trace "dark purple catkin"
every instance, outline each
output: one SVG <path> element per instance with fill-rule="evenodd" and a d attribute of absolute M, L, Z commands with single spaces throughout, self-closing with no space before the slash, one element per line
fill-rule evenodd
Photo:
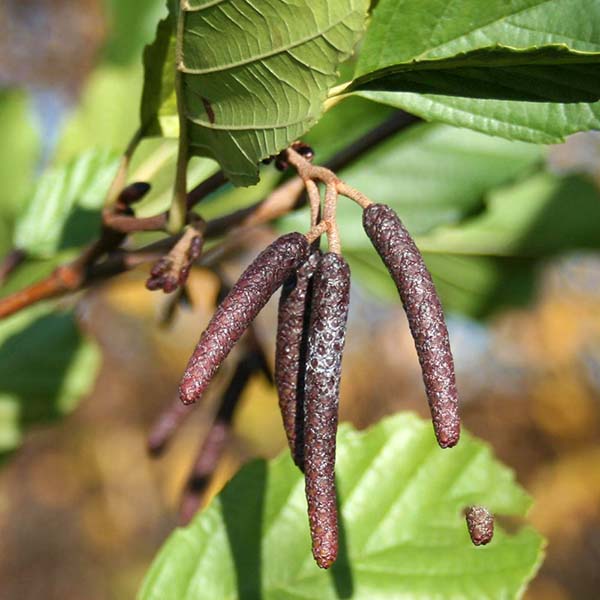
<path fill-rule="evenodd" d="M 168 408 L 159 415 L 151 429 L 147 443 L 149 453 L 156 458 L 162 454 L 177 431 L 190 415 L 194 407 L 183 405 L 178 398 L 168 407 Z"/>
<path fill-rule="evenodd" d="M 292 456 L 296 465 L 303 471 L 304 381 L 312 285 L 312 277 L 322 254 L 318 251 L 312 253 L 308 260 L 301 266 L 297 273 L 284 284 L 279 303 L 275 361 L 275 377 L 283 423 Z"/>
<path fill-rule="evenodd" d="M 316 562 L 322 568 L 329 568 L 337 558 L 338 542 L 338 523 L 335 482 L 335 460 L 341 366 L 349 304 L 350 270 L 345 260 L 339 254 L 327 253 L 321 259 L 314 275 L 307 355 L 305 389 L 304 450 L 305 483 L 313 553 Z"/>
<path fill-rule="evenodd" d="M 194 515 L 206 502 L 206 494 L 231 435 L 231 428 L 234 415 L 240 400 L 252 376 L 264 369 L 264 358 L 259 348 L 247 353 L 238 364 L 231 380 L 220 400 L 219 406 L 213 423 L 202 442 L 184 490 L 180 510 L 179 520 L 182 525 L 188 524 Z"/>
<path fill-rule="evenodd" d="M 247 328 L 272 295 L 283 283 L 307 258 L 309 247 L 307 239 L 301 233 L 292 233 L 280 237 L 262 252 L 245 271 L 219 306 L 203 334 L 189 362 L 180 384 L 179 395 L 184 404 L 192 403 L 200 398 L 223 361 Z"/>
<path fill-rule="evenodd" d="M 397 215 L 390 207 L 382 204 L 373 204 L 364 210 L 363 225 L 365 230 L 389 271 L 398 289 L 408 320 L 421 366 L 435 432 L 439 445 L 443 448 L 452 447 L 457 443 L 460 435 L 460 423 L 454 366 L 442 307 L 430 275 L 419 251 Z"/>
<path fill-rule="evenodd" d="M 467 526 L 472 543 L 477 546 L 488 544 L 492 540 L 494 532 L 494 517 L 486 508 L 479 506 L 470 506 L 465 511 Z"/>

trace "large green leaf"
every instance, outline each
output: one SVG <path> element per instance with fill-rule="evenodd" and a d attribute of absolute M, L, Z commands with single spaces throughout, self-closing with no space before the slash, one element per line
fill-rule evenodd
<path fill-rule="evenodd" d="M 326 599 L 347 598 L 378 600 L 397 598 L 429 598 L 494 599 L 519 597 L 542 560 L 542 538 L 529 526 L 510 536 L 499 526 L 491 545 L 479 549 L 471 545 L 461 512 L 464 507 L 477 502 L 488 506 L 497 514 L 524 515 L 531 501 L 514 480 L 513 474 L 495 460 L 489 448 L 466 433 L 458 446 L 450 451 L 437 448 L 430 424 L 408 414 L 390 417 L 364 433 L 343 425 L 339 433 L 336 475 L 341 507 L 341 555 L 329 573 L 315 566 L 311 553 L 302 474 L 293 465 L 287 452 L 271 463 L 255 462 L 245 467 L 213 502 L 189 527 L 175 531 L 156 559 L 139 594 L 140 600 L 190 600 L 199 598 Z"/>
<path fill-rule="evenodd" d="M 339 0 L 327 3 L 315 3 L 308 0 L 280 0 L 255 4 L 240 0 L 225 2 L 195 0 L 182 4 L 178 23 L 179 40 L 176 55 L 180 93 L 180 121 L 190 153 L 213 158 L 219 162 L 232 182 L 238 185 L 250 185 L 258 180 L 257 162 L 276 153 L 303 134 L 321 116 L 323 102 L 337 77 L 336 66 L 349 56 L 364 27 L 368 2 L 364 0 Z M 172 97 L 168 91 L 168 75 L 161 74 L 161 85 L 157 85 L 156 75 L 151 77 L 150 85 L 160 96 L 159 100 L 149 94 L 144 95 L 146 106 L 164 107 L 166 102 L 173 108 Z M 159 38 L 149 52 L 168 57 L 170 49 L 165 27 L 158 32 Z M 161 120 L 165 118 L 165 110 L 159 109 Z"/>
<path fill-rule="evenodd" d="M 21 312 L 0 322 L 0 452 L 11 450 L 20 442 L 24 428 L 33 424 L 52 420 L 71 411 L 82 396 L 89 392 L 97 374 L 100 361 L 100 355 L 95 345 L 79 332 L 72 312 L 53 312 L 52 304 L 44 304 Z"/>
<path fill-rule="evenodd" d="M 91 150 L 65 165 L 51 168 L 44 173 L 37 184 L 33 195 L 16 225 L 14 239 L 14 246 L 25 251 L 32 257 L 43 258 L 51 257 L 59 250 L 83 245 L 89 242 L 100 226 L 100 211 L 108 188 L 115 174 L 119 162 L 112 152 Z"/>
<path fill-rule="evenodd" d="M 580 52 L 600 52 L 600 35 L 598 29 L 589 25 L 600 20 L 600 5 L 594 0 L 492 0 L 483 6 L 479 0 L 463 0 L 447 3 L 430 0 L 381 0 L 376 8 L 362 48 L 357 73 L 362 75 L 398 64 L 442 59 L 499 44 L 514 48 L 531 48 L 559 44 Z M 559 141 L 568 133 L 600 127 L 600 103 L 525 102 L 517 100 L 476 99 L 451 95 L 443 88 L 423 95 L 410 92 L 364 92 L 369 98 L 399 107 L 424 117 L 507 137 L 537 142 Z M 498 72 L 498 83 L 507 83 L 508 88 L 524 88 L 526 81 L 506 78 L 501 68 Z M 542 91 L 548 89 L 543 77 L 532 70 L 533 77 L 541 77 L 537 82 Z M 581 78 L 573 80 L 573 87 L 581 87 Z M 562 68 L 552 73 L 551 79 L 558 78 Z M 452 85 L 452 95 L 457 87 Z"/>

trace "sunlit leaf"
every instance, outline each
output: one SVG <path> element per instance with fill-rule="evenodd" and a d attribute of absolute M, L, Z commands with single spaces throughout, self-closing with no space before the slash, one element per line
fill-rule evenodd
<path fill-rule="evenodd" d="M 547 53 L 570 55 L 572 60 L 579 53 L 600 53 L 600 36 L 597 29 L 589 25 L 600 20 L 600 5 L 594 0 L 546 0 L 517 0 L 513 2 L 494 0 L 486 3 L 484 11 L 479 0 L 464 0 L 450 4 L 429 0 L 381 0 L 376 8 L 361 51 L 357 75 L 397 68 L 397 64 L 409 69 L 410 63 L 430 67 L 445 63 L 448 67 L 490 51 L 470 52 L 499 45 L 516 49 L 527 49 L 541 58 Z M 416 81 L 403 92 L 373 91 L 365 92 L 366 97 L 401 108 L 430 120 L 436 120 L 510 138 L 546 143 L 560 140 L 569 133 L 600 127 L 600 103 L 591 101 L 597 92 L 598 66 L 592 65 L 557 65 L 551 71 L 541 65 L 513 69 L 497 65 L 496 69 L 465 67 L 461 72 L 415 73 Z M 547 45 L 560 45 L 564 49 L 544 49 Z M 408 72 L 399 83 L 407 85 Z M 485 61 L 493 64 L 493 51 Z M 536 101 L 524 102 L 525 96 Z M 591 95 L 586 101 L 583 92 Z M 479 94 L 481 98 L 468 97 Z"/>
<path fill-rule="evenodd" d="M 26 251 L 31 257 L 48 258 L 60 250 L 83 245 L 89 242 L 100 226 L 100 211 L 108 188 L 116 172 L 118 161 L 113 153 L 105 151 L 89 151 L 64 166 L 59 166 L 48 169 L 40 178 L 31 199 L 17 222 L 14 238 L 14 246 Z"/>
<path fill-rule="evenodd" d="M 302 474 L 295 468 L 287 452 L 271 463 L 255 462 L 244 468 L 203 513 L 199 514 L 189 527 L 177 530 L 166 543 L 149 572 L 139 595 L 139 600 L 191 600 L 199 597 L 226 598 L 301 599 L 367 598 L 377 600 L 396 598 L 517 598 L 542 561 L 542 538 L 528 526 L 512 536 L 498 527 L 491 545 L 476 549 L 469 540 L 461 509 L 470 504 L 480 502 L 499 514 L 524 515 L 531 501 L 508 470 L 494 459 L 489 448 L 466 433 L 457 447 L 449 451 L 437 448 L 430 423 L 405 414 L 383 420 L 367 432 L 358 432 L 345 425 L 339 432 L 336 474 L 341 506 L 342 539 L 340 557 L 329 573 L 318 568 L 312 560 Z"/>

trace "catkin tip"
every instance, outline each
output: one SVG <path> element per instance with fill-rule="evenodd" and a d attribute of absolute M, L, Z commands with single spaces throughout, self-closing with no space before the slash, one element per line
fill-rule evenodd
<path fill-rule="evenodd" d="M 179 397 L 181 401 L 185 405 L 190 405 L 196 402 L 197 399 L 194 391 L 184 384 L 182 384 L 179 389 Z"/>

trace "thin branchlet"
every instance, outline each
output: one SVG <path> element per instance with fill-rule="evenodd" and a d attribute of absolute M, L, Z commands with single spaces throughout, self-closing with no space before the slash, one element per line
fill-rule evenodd
<path fill-rule="evenodd" d="M 158 417 L 155 421 L 150 431 L 147 442 L 148 451 L 152 456 L 157 457 L 163 453 L 179 428 L 187 419 L 194 407 L 183 405 L 177 397 Z"/>
<path fill-rule="evenodd" d="M 339 254 L 327 253 L 322 258 L 315 273 L 308 338 L 308 351 L 306 368 L 304 431 L 304 464 L 306 479 L 305 484 L 313 553 L 316 562 L 322 568 L 329 568 L 336 559 L 338 548 L 338 522 L 335 481 L 335 458 L 342 356 L 344 345 L 349 304 L 350 270 L 345 260 Z"/>
<path fill-rule="evenodd" d="M 179 518 L 181 524 L 187 524 L 195 514 L 206 502 L 206 493 L 231 436 L 232 423 L 234 415 L 244 392 L 252 376 L 264 370 L 264 358 L 259 350 L 253 350 L 246 353 L 238 364 L 230 381 L 220 400 L 218 409 L 213 422 L 209 430 L 200 445 L 197 456 L 188 478 L 182 499 Z"/>
<path fill-rule="evenodd" d="M 275 377 L 283 423 L 291 453 L 296 465 L 303 471 L 303 435 L 305 370 L 312 289 L 312 277 L 322 254 L 317 250 L 283 286 L 279 304 L 275 362 Z"/>
<path fill-rule="evenodd" d="M 396 214 L 390 207 L 382 204 L 372 204 L 363 212 L 363 223 L 365 230 L 389 271 L 396 285 L 405 309 L 421 367 L 435 432 L 439 445 L 443 448 L 452 447 L 458 442 L 460 434 L 460 424 L 453 358 L 451 352 L 449 338 L 442 307 L 430 274 L 416 245 Z"/>
<path fill-rule="evenodd" d="M 244 332 L 273 294 L 294 271 L 306 260 L 309 250 L 309 245 L 306 237 L 298 233 L 292 233 L 280 237 L 261 253 L 246 270 L 217 309 L 201 338 L 188 364 L 179 388 L 180 397 L 184 404 L 190 404 L 201 397 L 221 364 Z"/>

